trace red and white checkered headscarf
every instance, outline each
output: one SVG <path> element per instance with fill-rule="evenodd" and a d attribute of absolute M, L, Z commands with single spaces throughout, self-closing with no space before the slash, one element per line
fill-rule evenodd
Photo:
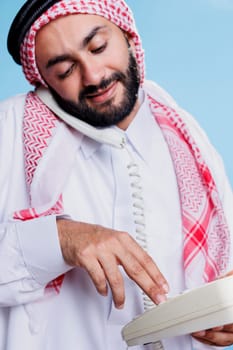
<path fill-rule="evenodd" d="M 133 40 L 136 50 L 136 58 L 139 68 L 141 80 L 142 84 L 144 80 L 144 52 L 142 48 L 141 41 L 136 28 L 134 19 L 131 11 L 123 0 L 62 0 L 53 5 L 35 21 L 26 35 L 21 47 L 20 53 L 23 70 L 26 78 L 31 84 L 36 85 L 40 83 L 45 86 L 47 86 L 40 74 L 36 63 L 35 52 L 35 38 L 37 33 L 43 26 L 60 17 L 72 14 L 89 14 L 102 16 L 116 25 L 124 31 L 128 33 Z"/>

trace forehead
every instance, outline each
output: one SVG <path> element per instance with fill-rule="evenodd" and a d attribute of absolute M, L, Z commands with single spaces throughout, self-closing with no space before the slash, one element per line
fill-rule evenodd
<path fill-rule="evenodd" d="M 57 38 L 67 36 L 67 40 L 71 38 L 69 37 L 75 35 L 76 39 L 82 40 L 93 28 L 98 27 L 104 27 L 107 29 L 117 31 L 122 31 L 117 26 L 105 18 L 98 15 L 78 14 L 73 14 L 65 16 L 56 19 L 47 24 L 39 30 L 36 36 L 36 43 L 41 39 L 45 40 L 53 37 Z"/>

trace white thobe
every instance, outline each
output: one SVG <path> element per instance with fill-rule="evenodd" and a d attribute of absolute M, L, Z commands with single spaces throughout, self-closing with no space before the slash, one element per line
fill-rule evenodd
<path fill-rule="evenodd" d="M 9 217 L 14 210 L 28 207 L 28 194 L 25 185 L 23 162 L 23 151 L 21 134 L 24 97 L 22 96 L 2 104 L 0 136 L 1 167 L 0 184 L 3 189 L 0 201 L 1 214 L 0 239 L 0 307 L 0 350 L 26 349 L 35 350 L 76 350 L 125 350 L 126 346 L 121 337 L 121 328 L 144 309 L 141 292 L 134 282 L 125 277 L 126 303 L 123 310 L 116 310 L 112 302 L 112 297 L 110 291 L 107 297 L 100 296 L 86 272 L 80 268 L 71 269 L 63 260 L 59 244 L 54 216 L 42 218 L 23 223 L 9 222 Z M 143 197 L 145 217 L 145 230 L 149 252 L 168 281 L 170 288 L 170 295 L 175 295 L 184 290 L 185 286 L 182 259 L 182 231 L 179 198 L 175 173 L 168 149 L 160 129 L 153 118 L 145 101 L 126 132 L 116 130 L 126 138 L 128 151 L 101 144 L 84 137 L 77 152 L 74 166 L 67 179 L 63 193 L 64 212 L 73 219 L 129 232 L 134 238 L 136 229 L 132 197 L 134 177 L 130 176 L 128 166 L 131 156 L 138 165 Z M 233 232 L 232 207 L 232 195 L 220 159 L 197 126 L 192 120 L 189 126 L 199 144 L 203 149 L 206 160 L 212 171 L 218 186 L 231 232 Z M 163 340 L 165 350 L 189 350 L 194 349 L 189 335 Z M 68 270 L 60 294 L 52 297 L 44 297 L 44 287 L 51 279 Z M 212 349 L 214 348 L 195 342 L 195 349 Z M 135 350 L 143 347 L 134 347 Z"/>

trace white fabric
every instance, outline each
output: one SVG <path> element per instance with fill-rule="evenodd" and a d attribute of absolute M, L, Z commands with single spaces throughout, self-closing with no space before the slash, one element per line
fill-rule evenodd
<path fill-rule="evenodd" d="M 9 218 L 15 210 L 28 207 L 28 197 L 24 182 L 22 141 L 21 132 L 24 96 L 20 96 L 0 105 L 0 184 L 1 188 L 0 207 L 0 285 L 0 311 L 0 350 L 16 350 L 20 346 L 27 350 L 77 349 L 81 350 L 104 349 L 119 350 L 127 348 L 121 341 L 120 334 L 121 327 L 136 314 L 142 311 L 141 293 L 130 280 L 126 282 L 128 299 L 124 311 L 118 311 L 112 307 L 111 295 L 105 298 L 98 295 L 83 270 L 76 269 L 67 273 L 60 296 L 38 302 L 31 302 L 42 298 L 44 285 L 59 274 L 70 269 L 63 261 L 58 242 L 54 217 L 43 218 L 24 223 L 10 223 Z M 169 155 L 159 129 L 146 111 L 147 106 L 143 105 L 139 114 L 127 131 L 129 146 L 139 164 L 144 187 L 147 229 L 149 236 L 150 252 L 169 281 L 172 296 L 184 289 L 181 263 L 181 246 L 182 242 L 179 212 L 179 204 L 175 179 Z M 129 182 L 125 166 L 129 160 L 126 152 L 102 145 L 77 135 L 77 151 L 74 165 L 66 184 L 64 194 L 64 205 L 66 213 L 76 219 L 97 223 L 134 233 Z M 189 115 L 185 115 L 189 127 L 202 150 L 212 171 L 220 193 L 231 232 L 233 232 L 233 220 L 232 213 L 233 203 L 232 194 L 227 181 L 221 161 L 196 123 Z M 191 350 L 190 336 L 164 341 L 165 349 L 180 350 Z M 171 104 L 172 100 L 156 88 L 162 99 Z M 195 344 L 195 349 L 209 349 L 210 347 Z M 29 303 L 26 307 L 22 303 Z"/>

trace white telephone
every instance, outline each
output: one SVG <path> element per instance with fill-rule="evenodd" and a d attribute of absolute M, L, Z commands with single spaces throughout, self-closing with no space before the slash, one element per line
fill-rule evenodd
<path fill-rule="evenodd" d="M 140 345 L 155 342 L 164 338 L 192 333 L 193 332 L 203 330 L 222 325 L 233 323 L 233 276 L 229 276 L 215 281 L 195 289 L 186 291 L 178 296 L 169 299 L 165 302 L 145 312 L 126 325 L 122 330 L 122 335 L 128 346 Z"/>

